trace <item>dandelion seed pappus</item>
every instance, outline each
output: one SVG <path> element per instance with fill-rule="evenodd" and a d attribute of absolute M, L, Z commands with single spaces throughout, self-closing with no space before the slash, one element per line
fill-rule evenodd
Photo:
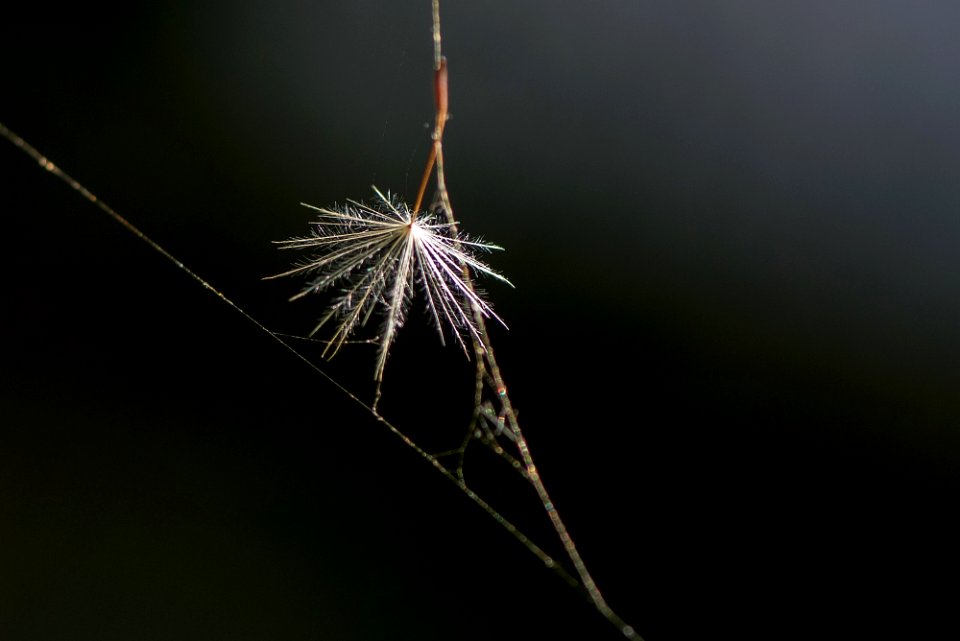
<path fill-rule="evenodd" d="M 337 325 L 323 355 L 331 358 L 355 331 L 366 324 L 378 310 L 384 317 L 375 375 L 377 382 L 382 380 L 389 349 L 405 319 L 416 282 L 421 290 L 431 319 L 443 342 L 445 329 L 467 350 L 467 336 L 479 337 L 480 331 L 471 312 L 474 305 L 487 317 L 506 324 L 463 278 L 464 267 L 476 274 L 485 274 L 510 285 L 506 279 L 477 258 L 475 252 L 502 249 L 495 245 L 470 239 L 432 212 L 414 212 L 404 203 L 374 187 L 376 199 L 372 205 L 350 200 L 346 205 L 324 208 L 303 204 L 318 214 L 310 235 L 278 242 L 280 249 L 313 249 L 321 252 L 300 262 L 292 269 L 272 277 L 304 275 L 309 282 L 291 301 L 336 286 L 343 288 L 310 334 L 316 334 L 331 320 Z"/>

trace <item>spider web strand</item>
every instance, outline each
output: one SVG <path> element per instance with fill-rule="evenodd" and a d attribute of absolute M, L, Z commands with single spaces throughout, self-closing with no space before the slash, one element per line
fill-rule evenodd
<path fill-rule="evenodd" d="M 66 184 L 137 238 L 174 265 L 202 287 L 224 303 L 302 362 L 312 371 L 326 380 L 343 394 L 370 414 L 446 479 L 459 488 L 468 498 L 570 586 L 578 588 L 579 582 L 537 544 L 469 487 L 434 456 L 430 454 L 403 432 L 379 414 L 376 410 L 323 370 L 284 339 L 282 334 L 272 331 L 146 234 L 126 219 L 19 136 L 0 122 L 0 136 L 8 140 L 40 165 L 44 169 Z"/>

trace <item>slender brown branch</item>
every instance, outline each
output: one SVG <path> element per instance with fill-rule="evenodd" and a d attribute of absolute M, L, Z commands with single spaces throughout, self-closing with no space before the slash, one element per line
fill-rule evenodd
<path fill-rule="evenodd" d="M 448 80 L 447 67 L 445 58 L 441 57 L 438 66 L 435 70 L 434 84 L 436 112 L 434 131 L 432 135 L 433 140 L 412 212 L 412 219 L 416 218 L 420 210 L 429 180 L 432 175 L 443 134 L 444 127 L 448 116 L 447 110 L 448 102 Z"/>
<path fill-rule="evenodd" d="M 588 597 L 600 613 L 628 638 L 641 639 L 640 635 L 611 609 L 601 593 L 576 547 L 575 543 L 548 493 L 534 462 L 530 449 L 521 429 L 495 356 L 493 346 L 486 328 L 484 312 L 476 303 L 471 302 L 475 325 L 478 329 L 479 339 L 474 338 L 473 344 L 479 381 L 490 375 L 497 401 L 500 405 L 506 422 L 512 434 L 526 473 L 525 477 L 530 482 L 539 498 L 564 549 L 583 585 Z M 442 54 L 439 15 L 439 0 L 432 0 L 433 5 L 436 87 L 443 86 L 443 100 L 437 90 L 437 114 L 433 145 L 418 200 L 419 205 L 430 172 L 436 165 L 436 181 L 441 203 L 448 221 L 456 233 L 456 223 L 446 184 L 443 158 L 442 139 L 443 129 L 447 116 L 448 101 L 446 97 L 446 61 Z M 463 264 L 463 281 L 472 289 L 472 278 L 467 267 Z"/>

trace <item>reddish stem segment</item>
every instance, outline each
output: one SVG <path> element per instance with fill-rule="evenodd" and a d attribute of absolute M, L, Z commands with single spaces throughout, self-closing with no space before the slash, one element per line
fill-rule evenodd
<path fill-rule="evenodd" d="M 443 130 L 448 116 L 448 78 L 446 58 L 441 56 L 439 66 L 435 71 L 434 85 L 436 117 L 432 144 L 413 209 L 412 216 L 414 220 L 420 210 L 429 180 L 434 168 L 438 152 L 442 143 Z"/>

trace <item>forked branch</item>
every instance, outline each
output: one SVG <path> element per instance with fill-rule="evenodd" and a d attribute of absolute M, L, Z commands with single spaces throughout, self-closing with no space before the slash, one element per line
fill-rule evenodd
<path fill-rule="evenodd" d="M 529 446 L 523 434 L 496 358 L 491 340 L 485 324 L 486 315 L 482 308 L 471 303 L 474 322 L 479 331 L 473 336 L 473 348 L 477 370 L 477 386 L 475 416 L 486 410 L 485 405 L 491 404 L 499 408 L 497 416 L 502 417 L 511 434 L 525 471 L 524 477 L 532 485 L 590 600 L 601 614 L 619 629 L 627 638 L 640 639 L 640 635 L 614 612 L 606 602 L 577 549 L 574 541 L 549 495 L 534 462 Z M 442 55 L 439 0 L 432 0 L 433 16 L 436 104 L 436 116 L 433 140 L 418 198 L 419 203 L 425 190 L 428 177 L 436 164 L 437 189 L 442 208 L 449 224 L 456 230 L 456 222 L 446 182 L 443 158 L 442 136 L 448 114 L 447 73 L 446 58 Z M 461 265 L 463 281 L 472 291 L 472 277 L 467 265 Z"/>

